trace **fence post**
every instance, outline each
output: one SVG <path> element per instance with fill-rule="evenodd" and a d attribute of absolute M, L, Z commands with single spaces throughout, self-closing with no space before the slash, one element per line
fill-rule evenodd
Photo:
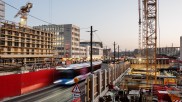
<path fill-rule="evenodd" d="M 101 71 L 98 72 L 98 78 L 99 82 L 98 85 L 99 83 L 98 87 L 98 89 L 99 87 L 98 92 L 99 90 L 98 95 L 102 94 L 101 93 L 102 85 L 102 81 L 103 79 L 102 78 Z"/>
<path fill-rule="evenodd" d="M 105 68 L 104 73 L 104 77 L 105 75 L 104 80 L 105 84 L 104 85 L 104 91 L 106 89 L 107 85 L 107 78 L 108 80 L 107 74 L 107 70 Z"/>
<path fill-rule="evenodd" d="M 85 91 L 86 89 L 85 93 L 86 97 L 85 98 L 85 102 L 88 102 L 89 94 L 89 89 L 90 91 L 89 86 L 89 77 L 87 77 L 85 81 Z"/>
<path fill-rule="evenodd" d="M 91 102 L 94 102 L 94 74 L 91 74 L 91 84 L 92 82 L 91 86 L 92 90 L 91 88 Z"/>
<path fill-rule="evenodd" d="M 111 74 L 111 69 L 109 67 L 108 72 L 108 83 L 106 84 L 110 84 L 112 75 Z"/>

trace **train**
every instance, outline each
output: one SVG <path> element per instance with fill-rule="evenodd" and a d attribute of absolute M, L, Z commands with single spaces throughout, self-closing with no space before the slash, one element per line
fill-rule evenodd
<path fill-rule="evenodd" d="M 74 79 L 74 78 L 78 78 L 79 80 L 79 82 L 85 80 L 90 73 L 91 75 L 92 68 L 91 70 L 90 63 L 81 63 L 79 64 L 71 64 L 65 67 L 61 66 L 57 66 L 56 68 L 57 76 L 57 80 L 56 80 L 52 83 L 59 85 L 71 85 L 75 84 Z M 93 71 L 100 69 L 101 67 L 102 62 L 100 61 L 96 61 L 92 63 L 92 65 Z"/>

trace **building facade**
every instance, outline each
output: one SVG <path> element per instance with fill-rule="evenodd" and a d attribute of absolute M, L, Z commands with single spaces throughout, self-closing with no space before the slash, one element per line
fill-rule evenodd
<path fill-rule="evenodd" d="M 4 19 L 5 17 L 5 5 L 3 1 L 0 1 L 0 19 Z"/>
<path fill-rule="evenodd" d="M 157 48 L 157 54 L 164 54 L 170 56 L 179 56 L 180 51 L 180 47 L 159 47 L 161 48 Z"/>
<path fill-rule="evenodd" d="M 104 58 L 103 55 L 103 47 L 102 42 L 93 42 L 92 47 L 93 45 L 92 50 L 92 58 L 95 60 L 100 60 Z M 80 42 L 80 46 L 87 48 L 86 49 L 86 60 L 90 60 L 90 42 Z"/>
<path fill-rule="evenodd" d="M 53 33 L 43 31 L 34 29 L 30 27 L 25 26 L 23 27 L 18 25 L 13 22 L 5 21 L 4 21 L 0 23 L 2 24 L 0 31 L 1 31 L 0 36 L 1 40 L 0 41 L 0 53 L 1 63 L 3 59 L 3 63 L 4 62 L 10 58 L 9 63 L 14 62 L 25 64 L 34 63 L 42 63 L 46 60 L 44 59 L 52 59 L 53 57 L 53 45 L 54 37 L 55 37 Z"/>
<path fill-rule="evenodd" d="M 80 46 L 79 49 L 79 58 L 85 60 L 86 60 L 87 56 L 87 54 L 86 51 L 87 53 L 86 49 L 87 51 L 86 47 L 84 47 Z"/>
<path fill-rule="evenodd" d="M 111 58 L 111 49 L 103 49 L 103 54 L 104 60 L 107 60 Z"/>
<path fill-rule="evenodd" d="M 92 46 L 103 48 L 103 46 L 102 42 L 92 42 Z M 90 47 L 90 41 L 86 41 L 84 42 L 80 42 L 80 46 L 88 46 L 89 45 Z"/>
<path fill-rule="evenodd" d="M 57 55 L 55 55 L 59 58 L 79 58 L 80 52 L 79 44 L 80 42 L 80 29 L 79 27 L 72 24 L 66 24 L 62 25 L 48 25 L 34 26 L 34 28 L 35 28 L 47 31 L 54 32 L 56 36 L 55 43 L 54 42 L 56 53 L 57 51 Z"/>

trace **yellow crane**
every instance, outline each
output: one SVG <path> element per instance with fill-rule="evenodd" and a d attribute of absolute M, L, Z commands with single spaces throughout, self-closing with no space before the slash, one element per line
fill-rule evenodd
<path fill-rule="evenodd" d="M 139 33 L 138 31 L 139 35 L 139 39 L 138 37 L 139 43 L 139 45 L 138 54 L 140 58 L 142 54 L 140 53 L 142 53 L 141 48 L 141 0 L 138 0 L 138 6 L 139 20 L 138 22 L 139 26 Z"/>
<path fill-rule="evenodd" d="M 144 56 L 145 56 L 147 60 L 146 61 L 146 80 L 147 84 L 152 84 L 157 83 L 157 73 L 156 66 L 157 68 L 156 61 L 156 57 L 157 41 L 157 0 L 142 0 L 142 47 L 145 52 Z M 155 82 L 153 83 L 149 82 L 149 81 L 153 76 L 153 74 L 155 78 Z M 140 0 L 139 1 L 140 3 Z"/>

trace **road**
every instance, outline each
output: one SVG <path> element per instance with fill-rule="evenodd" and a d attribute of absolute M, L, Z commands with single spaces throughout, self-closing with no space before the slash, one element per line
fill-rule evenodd
<path fill-rule="evenodd" d="M 52 85 L 48 87 L 46 87 L 44 88 L 30 93 L 15 97 L 13 97 L 9 99 L 4 100 L 3 102 L 71 102 L 72 98 L 72 92 L 71 92 L 73 88 L 73 86 L 62 86 L 56 85 Z M 80 82 L 82 83 L 79 83 L 79 87 L 81 87 L 81 91 L 84 95 L 84 89 L 83 91 L 84 87 L 83 89 L 85 83 L 84 82 Z"/>

